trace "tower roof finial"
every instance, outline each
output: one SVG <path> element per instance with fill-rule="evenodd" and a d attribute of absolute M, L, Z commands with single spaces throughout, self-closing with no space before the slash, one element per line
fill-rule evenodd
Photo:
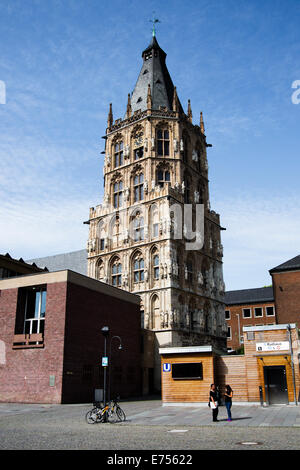
<path fill-rule="evenodd" d="M 148 20 L 153 24 L 152 31 L 152 36 L 154 37 L 156 36 L 156 32 L 155 25 L 156 23 L 160 23 L 160 20 L 156 19 L 154 14 L 156 13 L 153 10 L 153 16 L 152 20 Z"/>

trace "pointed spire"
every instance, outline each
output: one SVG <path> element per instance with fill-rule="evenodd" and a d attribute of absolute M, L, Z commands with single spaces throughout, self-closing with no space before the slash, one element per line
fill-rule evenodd
<path fill-rule="evenodd" d="M 113 118 L 112 107 L 112 103 L 110 103 L 109 108 L 109 110 L 107 122 L 107 127 L 110 129 L 112 127 L 113 123 Z"/>
<path fill-rule="evenodd" d="M 148 84 L 147 99 L 147 109 L 152 109 L 152 103 L 151 88 L 150 84 Z"/>
<path fill-rule="evenodd" d="M 177 89 L 175 85 L 174 87 L 173 100 L 172 107 L 173 111 L 178 112 L 179 108 L 177 92 Z"/>
<path fill-rule="evenodd" d="M 132 112 L 131 103 L 130 92 L 128 95 L 127 109 L 126 112 L 126 117 L 128 118 L 130 117 Z"/>
<path fill-rule="evenodd" d="M 202 134 L 206 133 L 205 132 L 205 128 L 204 125 L 203 114 L 201 110 L 200 115 L 200 129 Z"/>
<path fill-rule="evenodd" d="M 188 113 L 187 111 L 188 119 L 191 123 L 192 121 L 192 111 L 191 106 L 190 99 L 188 99 Z"/>

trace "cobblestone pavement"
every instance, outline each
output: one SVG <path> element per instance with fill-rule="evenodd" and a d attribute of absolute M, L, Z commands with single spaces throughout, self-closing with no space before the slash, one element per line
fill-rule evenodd
<path fill-rule="evenodd" d="M 161 400 L 139 400 L 120 403 L 126 413 L 127 419 L 124 423 L 88 425 L 85 421 L 85 414 L 91 408 L 91 404 L 59 405 L 0 404 L 0 449 L 38 449 L 63 450 L 67 449 L 82 450 L 126 450 L 130 449 L 141 450 L 225 450 L 259 450 L 298 450 L 300 441 L 300 408 L 296 406 L 275 406 L 269 407 L 232 405 L 233 421 L 227 423 L 225 407 L 220 407 L 218 424 L 211 421 L 211 411 L 207 406 L 195 407 L 161 406 Z"/>

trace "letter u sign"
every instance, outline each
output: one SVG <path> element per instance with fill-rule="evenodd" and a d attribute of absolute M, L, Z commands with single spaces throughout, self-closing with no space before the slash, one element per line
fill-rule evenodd
<path fill-rule="evenodd" d="M 169 363 L 164 363 L 163 366 L 163 371 L 166 372 L 170 372 L 171 370 L 171 364 Z"/>

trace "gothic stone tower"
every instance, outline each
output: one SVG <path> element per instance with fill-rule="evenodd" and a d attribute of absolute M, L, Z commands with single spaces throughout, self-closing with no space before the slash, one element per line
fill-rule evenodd
<path fill-rule="evenodd" d="M 157 347 L 211 344 L 223 351 L 226 347 L 226 328 L 224 312 L 224 286 L 222 270 L 222 251 L 219 215 L 210 209 L 208 182 L 207 145 L 202 112 L 200 116 L 200 125 L 193 125 L 190 101 L 185 115 L 165 63 L 166 55 L 153 35 L 151 43 L 142 53 L 143 65 L 133 92 L 128 97 L 126 113 L 123 119 L 113 120 L 112 108 L 110 104 L 105 142 L 104 183 L 104 200 L 102 204 L 90 209 L 88 251 L 88 275 L 119 288 L 138 294 L 141 298 L 142 327 L 155 332 L 156 352 L 155 384 L 159 389 L 160 365 Z M 187 224 L 183 217 L 175 219 L 173 207 L 183 211 L 186 206 L 191 208 L 192 231 L 195 225 L 196 206 L 202 208 L 204 244 L 193 249 L 187 249 Z"/>

